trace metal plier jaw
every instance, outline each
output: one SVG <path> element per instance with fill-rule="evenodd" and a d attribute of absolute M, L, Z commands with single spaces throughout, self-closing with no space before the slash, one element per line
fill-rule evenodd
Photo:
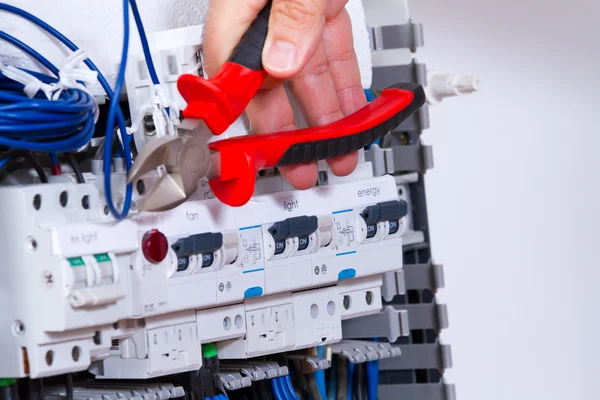
<path fill-rule="evenodd" d="M 137 180 L 150 171 L 158 170 L 159 178 L 150 191 L 140 202 L 140 209 L 147 211 L 163 211 L 171 209 L 183 203 L 197 190 L 200 179 L 208 175 L 211 170 L 211 153 L 207 143 L 211 136 L 201 131 L 201 120 L 184 120 L 178 130 L 178 136 L 164 136 L 154 140 L 145 146 L 137 157 L 128 175 L 127 182 L 131 183 Z"/>

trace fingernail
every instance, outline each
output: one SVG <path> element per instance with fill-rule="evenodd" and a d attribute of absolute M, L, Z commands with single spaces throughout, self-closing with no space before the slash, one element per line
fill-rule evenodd
<path fill-rule="evenodd" d="M 268 50 L 265 62 L 265 66 L 273 70 L 284 72 L 295 68 L 299 60 L 299 52 L 297 47 L 293 44 L 286 41 L 278 40 L 273 43 Z"/>

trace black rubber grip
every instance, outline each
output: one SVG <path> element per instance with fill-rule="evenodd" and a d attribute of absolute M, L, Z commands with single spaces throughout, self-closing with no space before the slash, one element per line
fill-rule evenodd
<path fill-rule="evenodd" d="M 413 92 L 414 98 L 411 104 L 396 115 L 383 123 L 368 130 L 352 135 L 339 138 L 307 142 L 296 144 L 290 147 L 283 155 L 276 166 L 284 166 L 302 164 L 336 157 L 354 152 L 362 149 L 393 130 L 401 123 L 419 109 L 425 103 L 425 92 L 420 84 L 399 84 L 388 87 L 390 88 L 401 89 Z"/>
<path fill-rule="evenodd" d="M 258 71 L 263 69 L 262 58 L 262 53 L 268 31 L 268 27 L 271 10 L 271 0 L 267 5 L 258 15 L 235 48 L 229 61 L 245 67 L 254 71 Z"/>

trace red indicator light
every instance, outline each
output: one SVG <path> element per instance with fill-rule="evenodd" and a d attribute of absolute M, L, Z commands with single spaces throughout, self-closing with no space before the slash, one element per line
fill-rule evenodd
<path fill-rule="evenodd" d="M 145 257 L 149 262 L 154 263 L 159 263 L 163 261 L 166 257 L 168 253 L 168 243 L 167 239 L 164 234 L 156 229 L 151 230 L 146 232 L 142 239 L 142 250 Z"/>

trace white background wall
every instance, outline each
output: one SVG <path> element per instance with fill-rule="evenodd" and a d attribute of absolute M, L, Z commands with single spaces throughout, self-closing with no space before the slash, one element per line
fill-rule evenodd
<path fill-rule="evenodd" d="M 423 138 L 434 147 L 435 169 L 428 173 L 427 184 L 433 247 L 436 260 L 445 265 L 447 287 L 440 298 L 449 305 L 450 328 L 443 336 L 453 347 L 454 368 L 446 374 L 457 386 L 458 400 L 569 399 L 599 399 L 600 344 L 600 233 L 600 2 L 594 0 L 548 1 L 410 0 L 412 20 L 424 23 L 426 42 L 418 57 L 432 68 L 445 72 L 474 72 L 482 77 L 481 92 L 473 96 L 445 100 L 442 105 L 431 109 L 431 128 Z"/>

